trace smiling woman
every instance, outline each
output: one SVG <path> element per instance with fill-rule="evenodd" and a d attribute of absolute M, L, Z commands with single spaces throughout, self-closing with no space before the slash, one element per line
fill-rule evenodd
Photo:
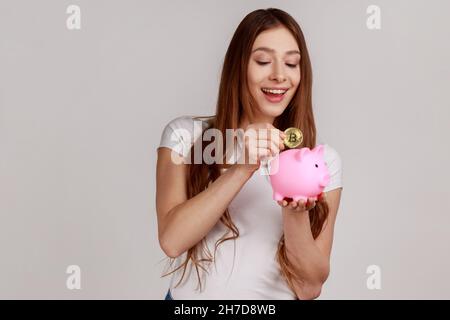
<path fill-rule="evenodd" d="M 285 147 L 276 137 L 283 138 L 284 130 L 291 127 L 299 128 L 303 134 L 303 146 L 312 149 L 316 146 L 316 130 L 311 101 L 312 79 L 311 65 L 303 33 L 295 20 L 283 10 L 271 8 L 252 12 L 246 16 L 235 31 L 225 56 L 215 116 L 203 118 L 184 116 L 172 120 L 164 129 L 158 151 L 156 204 L 160 245 L 174 267 L 168 274 L 173 274 L 168 296 L 176 300 L 181 299 L 311 299 L 318 296 L 329 272 L 329 263 L 334 226 L 342 189 L 342 167 L 339 153 L 326 143 L 323 155 L 330 174 L 330 182 L 323 192 L 323 196 L 313 203 L 301 203 L 287 198 L 277 203 L 272 198 L 272 187 L 259 162 L 265 157 L 281 152 Z M 236 161 L 229 166 L 220 165 L 227 161 L 208 163 L 195 161 L 196 148 L 203 152 L 211 145 L 203 136 L 208 128 L 216 129 L 225 138 L 227 129 L 241 129 L 245 132 L 273 129 L 277 134 L 268 136 L 257 134 L 255 148 L 245 139 L 236 136 L 238 148 L 232 152 Z M 230 156 L 225 152 L 233 141 L 227 141 L 220 146 L 223 156 Z M 173 163 L 173 152 L 190 161 Z M 194 130 L 195 120 L 202 120 L 200 132 Z M 189 133 L 189 139 L 183 138 L 182 131 Z"/>
<path fill-rule="evenodd" d="M 300 82 L 300 49 L 295 39 L 290 31 L 285 26 L 281 25 L 261 32 L 255 40 L 251 53 L 251 57 L 248 65 L 247 74 L 249 91 L 255 99 L 258 106 L 257 113 L 276 117 L 285 109 L 297 90 Z"/>

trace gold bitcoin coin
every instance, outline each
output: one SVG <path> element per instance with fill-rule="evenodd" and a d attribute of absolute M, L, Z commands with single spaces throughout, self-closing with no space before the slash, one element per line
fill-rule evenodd
<path fill-rule="evenodd" d="M 302 144 L 303 138 L 303 134 L 301 130 L 297 128 L 293 127 L 287 128 L 284 132 L 286 136 L 284 140 L 284 144 L 289 148 L 295 148 Z"/>

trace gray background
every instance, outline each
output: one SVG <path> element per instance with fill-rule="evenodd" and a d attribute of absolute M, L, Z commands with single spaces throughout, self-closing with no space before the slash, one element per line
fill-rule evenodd
<path fill-rule="evenodd" d="M 313 64 L 314 80 L 313 100 L 319 136 L 339 152 L 344 163 L 344 189 L 336 226 L 331 273 L 320 297 L 340 299 L 450 298 L 450 234 L 449 146 L 450 20 L 450 1 L 363 1 L 359 0 L 321 1 L 86 1 L 33 1 L 1 0 L 0 8 L 0 298 L 52 298 L 69 299 L 88 298 L 163 299 L 169 279 L 160 277 L 165 264 L 164 255 L 158 245 L 155 206 L 155 178 L 156 150 L 164 124 L 176 116 L 213 114 L 222 61 L 233 32 L 246 14 L 258 8 L 278 7 L 292 14 L 303 28 Z M 81 30 L 69 31 L 66 27 L 66 9 L 71 3 L 81 6 Z M 381 30 L 368 30 L 366 9 L 371 3 L 381 7 Z M 68 290 L 66 268 L 73 264 L 81 266 L 81 290 Z M 381 268 L 381 290 L 368 290 L 366 268 L 373 263 Z"/>

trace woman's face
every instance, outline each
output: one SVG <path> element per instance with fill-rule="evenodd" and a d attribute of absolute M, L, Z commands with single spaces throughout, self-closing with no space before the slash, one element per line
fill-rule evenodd
<path fill-rule="evenodd" d="M 253 45 L 247 73 L 250 92 L 257 103 L 258 110 L 255 110 L 258 118 L 266 120 L 270 119 L 272 120 L 283 113 L 296 91 L 300 82 L 300 53 L 296 40 L 288 30 L 284 27 L 277 27 L 263 32 L 258 35 Z"/>

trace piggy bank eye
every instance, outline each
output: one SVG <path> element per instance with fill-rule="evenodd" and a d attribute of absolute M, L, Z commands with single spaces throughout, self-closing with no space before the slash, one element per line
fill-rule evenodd
<path fill-rule="evenodd" d="M 315 164 L 315 167 L 318 168 L 318 166 L 319 165 Z"/>

